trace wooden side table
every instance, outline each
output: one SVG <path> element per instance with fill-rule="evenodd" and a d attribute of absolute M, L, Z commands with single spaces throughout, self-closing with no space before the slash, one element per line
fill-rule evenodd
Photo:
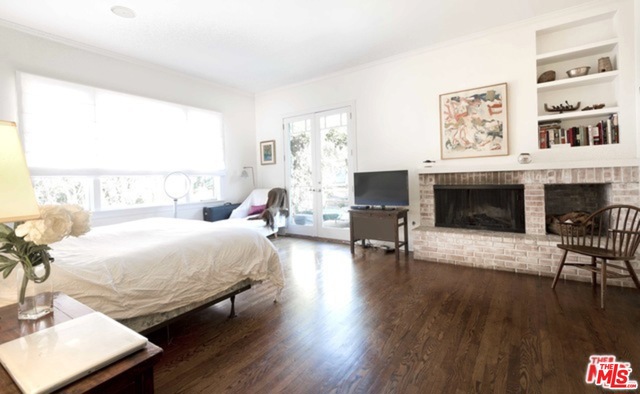
<path fill-rule="evenodd" d="M 396 260 L 399 260 L 400 251 L 400 247 L 404 246 L 405 250 L 405 256 L 409 254 L 408 236 L 407 215 L 408 210 L 403 208 L 381 210 L 383 209 L 350 210 L 350 240 L 351 252 L 353 255 L 355 242 L 362 239 L 363 247 L 366 239 L 394 242 Z M 399 238 L 399 231 L 400 227 L 405 227 L 403 232 L 404 238 L 401 242 Z"/>
<path fill-rule="evenodd" d="M 153 366 L 158 360 L 162 353 L 162 349 L 149 341 L 145 348 L 136 352 L 62 388 L 59 392 L 74 393 L 154 393 Z M 17 303 L 0 308 L 0 344 L 93 312 L 91 308 L 62 293 L 54 293 L 54 313 L 34 321 L 18 321 L 17 316 Z M 3 393 L 22 393 L 4 368 L 0 368 L 0 385 Z"/>

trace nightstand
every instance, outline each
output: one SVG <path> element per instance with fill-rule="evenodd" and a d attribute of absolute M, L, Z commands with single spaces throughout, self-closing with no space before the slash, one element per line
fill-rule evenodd
<path fill-rule="evenodd" d="M 158 360 L 162 353 L 162 349 L 149 341 L 146 347 L 62 388 L 59 392 L 71 393 L 154 393 L 153 366 Z M 62 293 L 54 293 L 54 313 L 34 321 L 18 321 L 17 316 L 17 303 L 0 308 L 0 344 L 93 312 L 91 308 Z M 3 393 L 22 393 L 4 368 L 0 368 L 0 385 Z"/>

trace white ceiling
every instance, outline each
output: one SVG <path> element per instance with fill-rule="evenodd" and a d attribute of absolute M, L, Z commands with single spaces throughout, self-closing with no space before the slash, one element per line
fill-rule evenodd
<path fill-rule="evenodd" d="M 39 31 L 64 41 L 68 40 L 158 65 L 184 73 L 251 92 L 257 92 L 309 79 L 484 30 L 588 2 L 582 0 L 267 0 L 0 0 L 0 20 Z M 122 5 L 133 9 L 137 15 L 136 19 L 125 19 L 115 16 L 110 10 L 113 5 Z"/>

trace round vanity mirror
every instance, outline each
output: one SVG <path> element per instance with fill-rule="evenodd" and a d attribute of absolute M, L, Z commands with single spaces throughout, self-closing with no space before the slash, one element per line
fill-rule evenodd
<path fill-rule="evenodd" d="M 174 218 L 177 217 L 177 200 L 185 196 L 189 193 L 191 186 L 191 181 L 188 175 L 182 172 L 172 172 L 165 177 L 164 184 L 164 188 L 165 192 L 169 197 L 173 199 L 174 203 Z"/>

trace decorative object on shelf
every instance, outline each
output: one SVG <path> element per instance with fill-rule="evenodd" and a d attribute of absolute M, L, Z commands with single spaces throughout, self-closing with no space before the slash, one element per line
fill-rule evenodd
<path fill-rule="evenodd" d="M 582 110 L 582 111 L 586 111 L 591 110 L 601 109 L 605 107 L 605 104 L 601 103 L 602 104 L 595 104 L 591 106 L 584 107 Z"/>
<path fill-rule="evenodd" d="M 79 236 L 88 232 L 90 228 L 90 214 L 77 205 L 46 205 L 39 208 L 40 218 L 23 222 L 19 224 L 13 229 L 4 224 L 0 224 L 0 269 L 5 279 L 17 266 L 18 294 L 18 319 L 25 320 L 34 320 L 46 315 L 52 311 L 53 305 L 52 283 L 43 284 L 49 277 L 51 269 L 50 264 L 53 260 L 49 254 L 49 244 L 57 242 L 69 236 Z"/>
<path fill-rule="evenodd" d="M 518 160 L 517 158 L 519 164 L 527 164 L 531 163 L 532 159 L 530 154 L 528 153 L 521 153 L 520 155 L 519 153 Z"/>
<path fill-rule="evenodd" d="M 570 79 L 571 78 L 576 77 L 583 76 L 587 75 L 591 67 L 589 66 L 581 66 L 583 67 L 578 67 L 571 69 L 566 72 Z"/>
<path fill-rule="evenodd" d="M 565 104 L 561 104 L 552 106 L 550 108 L 545 102 L 544 107 L 545 111 L 550 112 L 557 112 L 561 113 L 570 111 L 574 111 L 580 108 L 580 102 L 574 105 L 569 104 L 568 101 L 565 101 Z"/>
<path fill-rule="evenodd" d="M 191 181 L 190 177 L 186 174 L 182 172 L 172 172 L 165 177 L 164 184 L 164 188 L 165 194 L 173 200 L 174 204 L 174 218 L 177 218 L 177 203 L 178 199 L 185 197 L 191 189 Z"/>
<path fill-rule="evenodd" d="M 548 70 L 550 71 L 543 72 L 538 78 L 537 82 L 540 83 L 555 81 L 556 77 L 556 72 L 552 70 Z"/>
<path fill-rule="evenodd" d="M 451 159 L 508 155 L 507 98 L 507 83 L 503 83 L 440 95 L 441 154 L 442 159 Z"/>
<path fill-rule="evenodd" d="M 606 72 L 614 70 L 613 69 L 611 61 L 609 57 L 603 57 L 599 59 L 598 60 L 598 71 L 599 73 Z"/>
<path fill-rule="evenodd" d="M 275 151 L 275 140 L 271 140 L 265 141 L 260 142 L 260 153 L 261 165 L 276 164 Z"/>

